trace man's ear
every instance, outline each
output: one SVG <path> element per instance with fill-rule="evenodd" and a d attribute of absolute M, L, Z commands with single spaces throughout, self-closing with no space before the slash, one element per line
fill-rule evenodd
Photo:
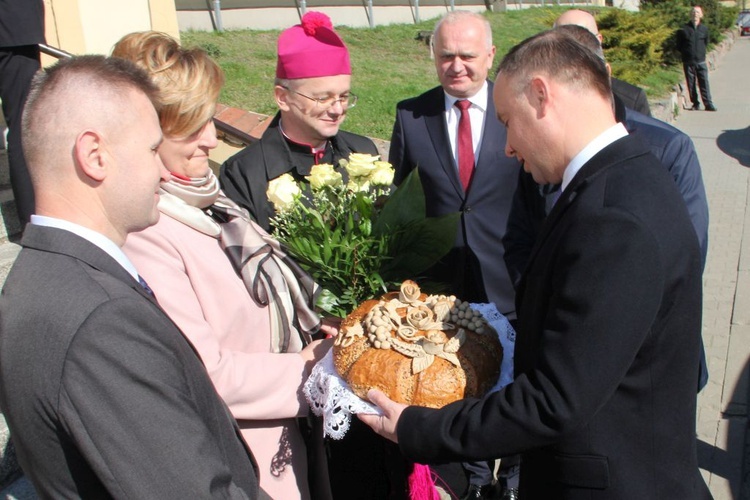
<path fill-rule="evenodd" d="M 605 62 L 605 65 L 609 76 L 612 77 L 612 72 L 611 65 L 607 62 Z"/>
<path fill-rule="evenodd" d="M 105 151 L 102 137 L 98 132 L 91 130 L 87 130 L 79 134 L 75 142 L 74 155 L 76 163 L 84 175 L 97 182 L 103 181 L 106 176 L 108 157 Z"/>
<path fill-rule="evenodd" d="M 290 107 L 289 103 L 287 101 L 289 95 L 289 91 L 278 85 L 274 87 L 274 94 L 277 105 L 280 110 L 285 111 L 289 111 Z"/>
<path fill-rule="evenodd" d="M 538 117 L 542 117 L 546 114 L 549 103 L 549 82 L 544 78 L 540 76 L 536 76 L 531 79 L 528 87 L 529 99 L 530 103 L 537 111 Z"/>

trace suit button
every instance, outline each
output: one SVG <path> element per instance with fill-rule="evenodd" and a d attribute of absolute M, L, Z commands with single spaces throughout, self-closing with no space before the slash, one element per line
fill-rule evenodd
<path fill-rule="evenodd" d="M 472 207 L 468 206 L 464 208 L 464 213 L 470 213 L 472 211 Z"/>

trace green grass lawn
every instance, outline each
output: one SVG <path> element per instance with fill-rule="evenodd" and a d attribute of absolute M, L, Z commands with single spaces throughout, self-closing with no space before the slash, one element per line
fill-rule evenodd
<path fill-rule="evenodd" d="M 368 28 L 335 27 L 349 48 L 353 68 L 352 91 L 359 96 L 359 103 L 348 114 L 344 128 L 349 131 L 386 140 L 390 138 L 397 101 L 417 95 L 437 85 L 435 70 L 427 44 L 416 39 L 419 31 L 431 31 L 436 19 L 414 24 L 398 24 Z M 183 46 L 202 46 L 216 59 L 226 73 L 227 80 L 220 101 L 227 105 L 264 114 L 273 114 L 277 110 L 273 98 L 273 84 L 276 62 L 276 41 L 280 31 L 235 30 L 220 33 L 188 31 L 181 33 Z M 531 35 L 548 28 L 565 8 L 546 7 L 487 14 L 492 26 L 494 42 L 497 48 L 495 67 L 510 48 Z M 674 82 L 667 68 L 666 75 L 653 80 L 660 87 L 647 86 L 650 95 L 665 94 Z"/>

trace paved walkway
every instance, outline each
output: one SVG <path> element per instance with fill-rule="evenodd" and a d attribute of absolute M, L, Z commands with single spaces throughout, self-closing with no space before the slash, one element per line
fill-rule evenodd
<path fill-rule="evenodd" d="M 748 423 L 748 361 L 750 357 L 750 210 L 748 206 L 748 183 L 750 179 L 750 94 L 747 90 L 747 82 L 750 78 L 750 38 L 737 38 L 732 48 L 718 63 L 717 69 L 710 74 L 711 89 L 718 111 L 714 113 L 703 111 L 682 111 L 675 124 L 693 139 L 702 167 L 710 208 L 709 246 L 708 259 L 704 275 L 704 301 L 703 334 L 707 353 L 710 376 L 709 385 L 700 393 L 697 430 L 699 440 L 699 458 L 703 473 L 716 500 L 750 499 L 750 479 L 742 470 L 747 448 L 745 443 Z"/>
<path fill-rule="evenodd" d="M 697 432 L 699 439 L 699 457 L 703 474 L 716 500 L 750 500 L 750 441 L 747 437 L 750 358 L 750 211 L 748 203 L 750 176 L 750 93 L 746 90 L 750 77 L 750 37 L 737 39 L 733 47 L 718 63 L 717 69 L 710 74 L 713 95 L 719 111 L 715 113 L 682 111 L 675 125 L 693 138 L 702 166 L 710 207 L 710 245 L 704 279 L 704 308 L 703 331 L 711 377 L 708 386 L 700 393 Z M 15 245 L 0 241 L 0 271 L 7 270 L 18 249 Z M 34 498 L 27 485 L 17 483 L 12 487 L 0 492 L 0 498 Z M 4 273 L 0 272 L 0 286 L 4 280 Z"/>

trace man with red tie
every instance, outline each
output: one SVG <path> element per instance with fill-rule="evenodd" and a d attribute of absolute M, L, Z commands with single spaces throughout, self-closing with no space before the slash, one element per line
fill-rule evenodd
<path fill-rule="evenodd" d="M 440 85 L 416 97 L 398 103 L 389 157 L 396 171 L 394 183 L 399 184 L 414 168 L 418 168 L 425 194 L 428 217 L 459 211 L 462 215 L 453 249 L 430 273 L 430 277 L 448 285 L 451 293 L 471 302 L 494 302 L 499 311 L 512 319 L 514 315 L 514 290 L 503 260 L 503 239 L 520 168 L 516 159 L 507 157 L 503 149 L 506 138 L 506 128 L 496 119 L 494 105 L 491 98 L 493 85 L 487 79 L 495 55 L 490 24 L 481 14 L 456 10 L 447 14 L 436 25 L 433 38 L 434 61 Z M 484 473 L 469 475 L 470 490 L 464 498 L 485 498 L 492 478 L 490 471 L 483 467 Z"/>
<path fill-rule="evenodd" d="M 454 10 L 437 22 L 433 38 L 434 59 L 440 85 L 418 96 L 398 103 L 389 156 L 389 160 L 396 170 L 395 183 L 399 184 L 414 168 L 419 167 L 419 173 L 425 192 L 428 216 L 436 216 L 460 210 L 462 214 L 454 248 L 434 272 L 434 277 L 450 285 L 452 293 L 472 302 L 494 302 L 500 312 L 513 317 L 514 305 L 514 292 L 503 261 L 502 241 L 520 166 L 516 160 L 506 157 L 503 150 L 506 134 L 504 126 L 495 118 L 495 110 L 491 99 L 492 83 L 486 80 L 495 56 L 490 25 L 481 14 Z"/>

